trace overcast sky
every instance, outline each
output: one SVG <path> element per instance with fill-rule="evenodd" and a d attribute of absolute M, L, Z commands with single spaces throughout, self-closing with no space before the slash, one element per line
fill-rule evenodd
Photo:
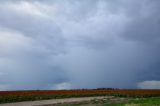
<path fill-rule="evenodd" d="M 99 88 L 103 87 L 122 88 L 155 88 L 160 89 L 160 12 L 159 14 L 160 6 L 160 0 L 1 0 L 0 3 L 0 90 L 17 90 L 40 89 L 66 89 L 89 88 Z"/>

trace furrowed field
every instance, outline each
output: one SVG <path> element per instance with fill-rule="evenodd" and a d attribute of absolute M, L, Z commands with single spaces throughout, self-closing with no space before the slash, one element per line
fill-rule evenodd
<path fill-rule="evenodd" d="M 38 100 L 47 99 L 62 98 L 79 97 L 99 96 L 112 95 L 112 96 L 127 97 L 155 97 L 160 96 L 160 90 L 121 90 L 117 89 L 107 90 L 106 89 L 102 90 L 89 90 L 83 89 L 85 90 L 42 90 L 24 91 L 0 91 L 0 103 L 14 102 L 23 101 L 29 101 Z"/>

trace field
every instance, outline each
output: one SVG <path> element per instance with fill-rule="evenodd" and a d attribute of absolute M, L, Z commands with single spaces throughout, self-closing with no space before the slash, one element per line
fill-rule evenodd
<path fill-rule="evenodd" d="M 98 89 L 92 90 L 82 89 L 84 90 L 42 90 L 24 91 L 0 91 L 0 103 L 16 102 L 23 101 L 30 101 L 39 100 L 48 99 L 63 98 L 80 97 L 98 96 L 102 96 L 109 95 L 117 97 L 134 97 L 139 98 L 156 97 L 160 97 L 160 90 L 137 90 L 131 89 L 133 90 L 121 89 L 112 89 L 108 90 L 106 89 L 102 89 L 96 90 Z"/>
<path fill-rule="evenodd" d="M 114 98 L 106 99 L 101 99 L 97 100 L 99 99 L 95 100 L 97 99 L 91 101 L 83 102 L 67 103 L 60 104 L 48 105 L 43 105 L 46 106 L 160 106 L 160 97 L 143 98 L 127 98 L 113 97 Z"/>

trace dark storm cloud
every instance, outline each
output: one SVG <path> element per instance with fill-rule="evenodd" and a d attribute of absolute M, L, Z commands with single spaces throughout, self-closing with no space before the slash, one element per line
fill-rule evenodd
<path fill-rule="evenodd" d="M 144 3 L 136 7 L 141 9 L 135 13 L 134 12 L 134 16 L 131 17 L 131 24 L 128 24 L 125 33 L 126 31 L 125 36 L 130 39 L 143 41 L 147 43 L 159 43 L 160 35 L 159 37 L 160 31 L 159 29 L 160 25 L 160 18 L 159 11 L 160 7 L 159 9 L 160 2 L 158 1 L 149 1 L 151 2 L 147 1 L 149 2 L 144 2 Z"/>
<path fill-rule="evenodd" d="M 160 1 L 142 0 L 141 1 L 135 0 L 117 0 L 113 1 L 111 0 L 67 0 L 39 1 L 41 0 L 32 1 L 18 0 L 14 2 L 9 0 L 1 2 L 0 7 L 0 90 L 25 89 L 52 89 L 75 88 L 86 88 L 109 87 L 131 88 L 142 87 L 151 87 L 154 83 L 154 87 L 159 87 L 159 68 L 160 55 L 159 50 L 160 44 L 159 42 L 160 38 L 159 36 L 160 32 L 159 28 L 160 22 L 160 17 L 158 13 Z"/>

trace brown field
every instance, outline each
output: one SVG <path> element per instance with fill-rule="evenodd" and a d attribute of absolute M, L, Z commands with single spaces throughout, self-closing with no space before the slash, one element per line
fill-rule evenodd
<path fill-rule="evenodd" d="M 160 90 L 147 90 L 131 89 L 114 89 L 106 90 L 108 89 L 90 90 L 84 89 L 82 90 L 39 90 L 21 91 L 0 91 L 0 103 L 12 102 L 25 101 L 39 100 L 46 99 L 62 98 L 79 97 L 99 96 L 110 95 L 114 96 L 131 97 L 151 97 L 160 96 Z"/>

